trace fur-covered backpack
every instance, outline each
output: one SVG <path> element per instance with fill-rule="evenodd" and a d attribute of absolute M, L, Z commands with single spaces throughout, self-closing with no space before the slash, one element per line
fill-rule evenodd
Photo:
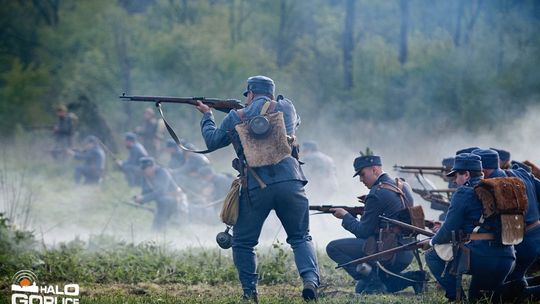
<path fill-rule="evenodd" d="M 525 183 L 517 177 L 501 177 L 497 178 L 483 179 L 474 189 L 477 196 L 482 203 L 483 209 L 483 213 L 479 224 L 483 224 L 486 219 L 496 217 L 500 217 L 501 224 L 500 235 L 495 236 L 505 245 L 516 245 L 522 242 L 525 230 L 525 226 L 524 215 L 527 209 L 528 205 Z"/>

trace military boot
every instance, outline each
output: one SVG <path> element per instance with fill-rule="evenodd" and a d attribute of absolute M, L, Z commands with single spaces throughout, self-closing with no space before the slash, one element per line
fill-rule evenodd
<path fill-rule="evenodd" d="M 244 292 L 242 298 L 242 303 L 249 303 L 253 302 L 254 303 L 258 303 L 258 294 L 256 290 L 244 290 Z"/>
<path fill-rule="evenodd" d="M 315 283 L 311 282 L 307 281 L 309 282 L 304 282 L 304 284 L 302 292 L 302 296 L 304 300 L 309 301 L 316 300 L 318 296 L 317 286 Z"/>

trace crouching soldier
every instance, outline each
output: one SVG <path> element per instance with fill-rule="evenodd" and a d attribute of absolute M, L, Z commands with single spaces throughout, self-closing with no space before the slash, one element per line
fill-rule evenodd
<path fill-rule="evenodd" d="M 462 291 L 461 286 L 461 275 L 465 273 L 472 275 L 469 290 L 469 300 L 474 301 L 482 297 L 481 291 L 493 292 L 499 289 L 512 268 L 515 258 L 513 245 L 504 245 L 500 239 L 501 225 L 500 218 L 494 216 L 484 219 L 483 212 L 483 206 L 473 187 L 477 186 L 483 178 L 481 160 L 480 156 L 469 153 L 462 153 L 456 156 L 453 168 L 447 176 L 455 176 L 455 180 L 459 187 L 452 197 L 448 213 L 444 222 L 430 242 L 435 248 L 426 255 L 426 262 L 432 273 L 440 285 L 444 288 L 446 298 L 451 301 L 460 300 Z"/>
<path fill-rule="evenodd" d="M 81 151 L 75 151 L 71 152 L 75 159 L 83 161 L 85 162 L 81 165 L 77 166 L 74 173 L 74 179 L 77 184 L 84 178 L 84 184 L 94 184 L 99 182 L 103 175 L 105 167 L 105 153 L 99 144 L 98 138 L 94 136 L 88 136 L 84 141 L 84 149 Z"/>
<path fill-rule="evenodd" d="M 156 206 L 152 228 L 153 230 L 158 231 L 164 230 L 168 222 L 172 216 L 177 216 L 179 212 L 184 214 L 187 212 L 186 207 L 185 196 L 181 190 L 176 184 L 167 170 L 155 165 L 153 157 L 143 157 L 140 161 L 140 166 L 143 172 L 142 190 L 142 194 L 134 197 L 134 202 L 141 204 L 147 203 L 151 201 L 156 201 Z"/>
<path fill-rule="evenodd" d="M 330 258 L 340 265 L 376 252 L 377 241 L 381 239 L 388 244 L 394 243 L 394 247 L 411 242 L 415 239 L 399 235 L 393 235 L 382 230 L 379 215 L 393 217 L 402 210 L 413 205 L 413 201 L 410 186 L 400 179 L 394 180 L 382 170 L 381 158 L 377 156 L 360 156 L 354 160 L 354 176 L 359 176 L 360 180 L 370 191 L 365 200 L 365 211 L 359 220 L 342 208 L 331 209 L 336 218 L 342 219 L 342 226 L 357 237 L 335 240 L 328 244 L 326 250 Z M 422 291 L 425 278 L 425 273 L 421 271 L 415 271 L 398 274 L 411 264 L 413 257 L 413 251 L 402 251 L 389 259 L 369 266 L 361 264 L 365 269 L 351 265 L 343 267 L 357 281 L 355 291 L 361 293 L 397 292 L 409 286 L 413 287 L 417 293 Z M 367 268 L 373 268 L 370 272 L 363 271 Z"/>

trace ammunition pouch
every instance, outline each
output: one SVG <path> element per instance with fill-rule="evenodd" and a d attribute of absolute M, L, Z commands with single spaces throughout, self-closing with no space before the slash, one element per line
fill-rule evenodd
<path fill-rule="evenodd" d="M 523 239 L 525 228 L 524 215 L 527 209 L 528 204 L 525 185 L 519 178 L 513 177 L 503 177 L 499 178 L 484 179 L 474 188 L 477 196 L 482 203 L 483 209 L 483 213 L 480 224 L 486 219 L 496 216 L 500 218 L 501 225 L 500 234 L 500 241 L 505 245 L 518 245 Z"/>
<path fill-rule="evenodd" d="M 221 221 L 227 225 L 231 226 L 235 225 L 238 218 L 239 210 L 239 205 L 241 186 L 241 178 L 236 178 L 232 183 L 230 189 L 225 198 L 220 215 Z"/>
<path fill-rule="evenodd" d="M 362 249 L 363 253 L 367 256 L 383 251 L 397 247 L 398 245 L 397 235 L 394 233 L 386 230 L 380 229 L 382 230 L 379 234 L 378 238 L 375 236 L 371 236 L 367 238 Z M 377 260 L 383 262 L 388 265 L 391 265 L 395 259 L 395 253 L 389 253 L 391 254 L 383 255 Z"/>

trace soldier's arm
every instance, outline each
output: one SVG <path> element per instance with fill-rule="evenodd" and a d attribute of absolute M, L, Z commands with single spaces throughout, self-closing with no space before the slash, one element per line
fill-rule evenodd
<path fill-rule="evenodd" d="M 164 195 L 165 195 L 170 186 L 171 180 L 170 175 L 167 174 L 166 170 L 158 170 L 155 177 L 153 190 L 147 193 L 142 195 L 141 203 L 145 203 L 150 201 L 155 200 Z"/>
<path fill-rule="evenodd" d="M 432 240 L 432 244 L 441 244 L 450 243 L 452 239 L 452 231 L 459 231 L 464 224 L 465 214 L 465 209 L 467 202 L 467 197 L 463 192 L 458 190 L 454 194 L 444 222 Z"/>
<path fill-rule="evenodd" d="M 200 123 L 202 135 L 205 141 L 208 150 L 213 151 L 226 146 L 230 144 L 231 141 L 227 132 L 233 130 L 234 128 L 235 121 L 232 115 L 237 115 L 235 111 L 232 111 L 227 114 L 219 128 L 216 125 L 213 113 L 210 111 L 203 114 L 203 117 Z M 239 121 L 239 118 L 235 119 Z"/>
<path fill-rule="evenodd" d="M 374 234 L 378 227 L 379 221 L 379 215 L 383 214 L 384 208 L 384 204 L 378 200 L 378 198 L 374 195 L 371 194 L 366 197 L 365 206 L 365 211 L 360 220 L 358 220 L 350 214 L 345 215 L 342 222 L 342 226 L 347 230 L 352 233 L 358 238 L 366 238 Z"/>

